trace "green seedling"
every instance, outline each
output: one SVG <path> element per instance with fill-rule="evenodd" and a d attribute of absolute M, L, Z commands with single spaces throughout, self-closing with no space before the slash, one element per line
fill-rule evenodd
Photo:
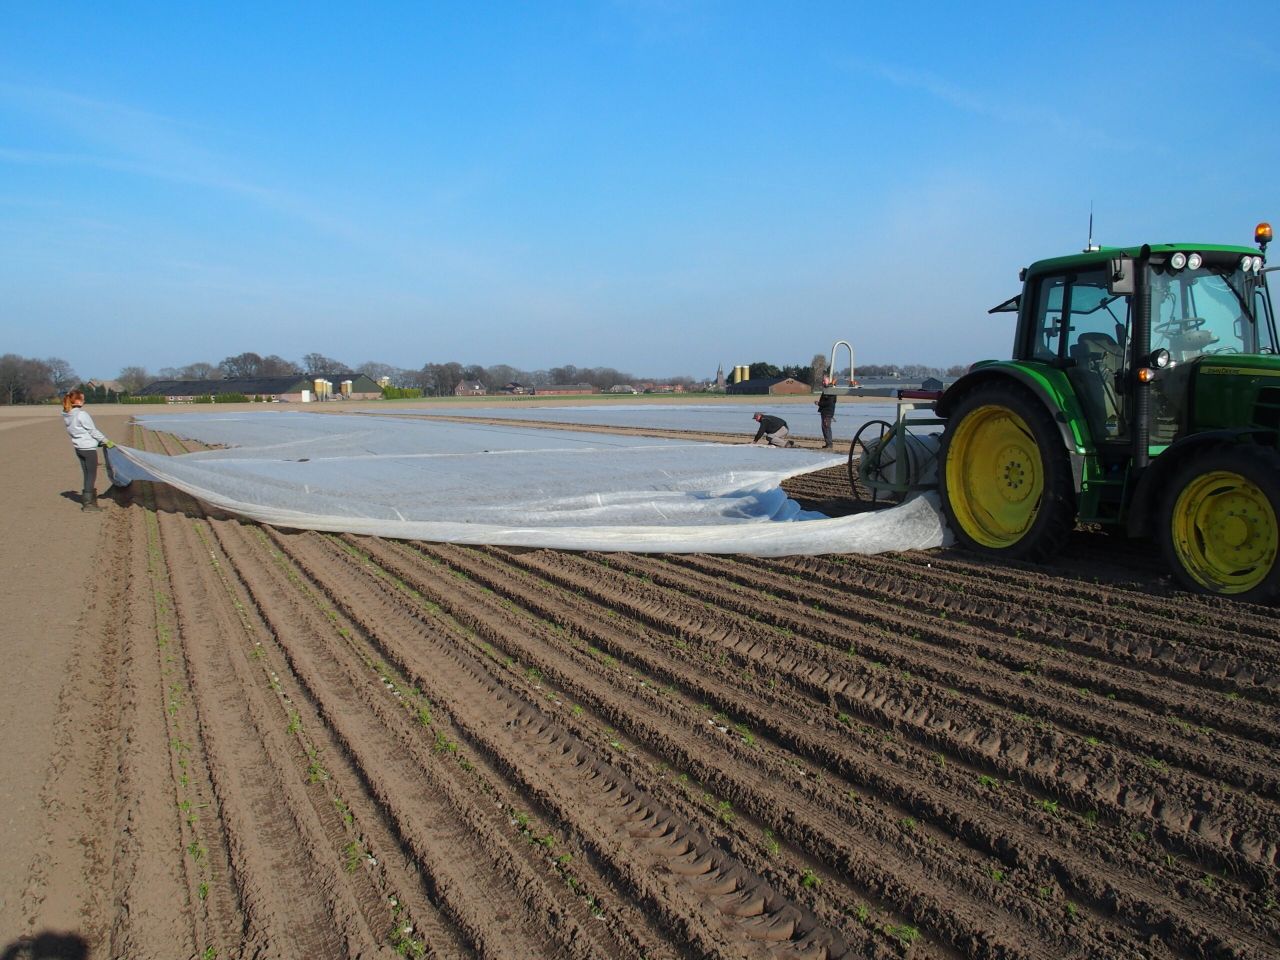
<path fill-rule="evenodd" d="M 343 849 L 343 865 L 346 872 L 353 873 L 357 870 L 363 858 L 363 852 L 359 844 L 355 841 L 350 841 Z"/>
<path fill-rule="evenodd" d="M 919 930 L 912 926 L 904 924 L 900 925 L 890 925 L 885 927 L 885 933 L 904 944 L 909 945 L 915 941 L 920 935 Z"/>
<path fill-rule="evenodd" d="M 806 869 L 803 873 L 800 880 L 801 886 L 807 889 L 815 889 L 820 886 L 821 882 L 812 869 Z"/>
<path fill-rule="evenodd" d="M 332 802 L 342 818 L 343 822 L 348 826 L 352 825 L 353 821 L 353 815 L 343 800 L 335 797 Z"/>

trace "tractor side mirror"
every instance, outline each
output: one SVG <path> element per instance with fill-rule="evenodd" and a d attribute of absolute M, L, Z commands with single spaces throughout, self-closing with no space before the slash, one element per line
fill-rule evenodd
<path fill-rule="evenodd" d="M 1134 262 L 1132 258 L 1122 257 L 1111 260 L 1110 264 L 1111 270 L 1108 286 L 1109 293 L 1116 295 L 1131 295 L 1135 293 L 1135 277 Z"/>

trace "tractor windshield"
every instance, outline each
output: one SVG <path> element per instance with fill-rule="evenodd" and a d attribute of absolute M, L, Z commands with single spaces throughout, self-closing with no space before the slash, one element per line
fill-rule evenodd
<path fill-rule="evenodd" d="M 1174 270 L 1169 263 L 1152 263 L 1149 268 L 1152 297 L 1151 348 L 1167 348 L 1174 363 L 1183 363 L 1206 355 L 1276 353 L 1274 330 L 1265 317 L 1257 314 L 1257 287 L 1259 282 L 1255 275 L 1247 275 L 1238 268 L 1206 264 L 1196 269 Z"/>

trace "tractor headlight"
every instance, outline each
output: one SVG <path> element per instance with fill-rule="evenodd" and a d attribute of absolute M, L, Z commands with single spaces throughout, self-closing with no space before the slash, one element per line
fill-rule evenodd
<path fill-rule="evenodd" d="M 1254 258 L 1251 256 L 1244 256 L 1241 261 L 1240 268 L 1243 272 L 1248 273 L 1254 269 Z"/>
<path fill-rule="evenodd" d="M 1253 261 L 1253 268 L 1255 272 L 1260 273 L 1263 271 L 1264 265 L 1264 260 L 1262 256 L 1255 255 L 1252 259 Z"/>
<path fill-rule="evenodd" d="M 1170 259 L 1170 265 L 1175 270 L 1182 270 L 1187 264 L 1187 255 L 1181 252 L 1175 252 Z"/>
<path fill-rule="evenodd" d="M 1203 262 L 1202 256 L 1198 253 L 1191 253 L 1187 259 L 1187 264 L 1190 269 L 1195 270 L 1199 269 Z"/>
<path fill-rule="evenodd" d="M 1171 360 L 1171 356 L 1168 350 L 1164 348 L 1158 348 L 1149 355 L 1148 361 L 1151 366 L 1157 369 L 1166 369 L 1170 364 Z"/>

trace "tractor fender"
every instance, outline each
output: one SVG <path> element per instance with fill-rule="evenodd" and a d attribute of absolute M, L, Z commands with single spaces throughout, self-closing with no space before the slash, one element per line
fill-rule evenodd
<path fill-rule="evenodd" d="M 1129 537 L 1148 537 L 1154 526 L 1153 521 L 1167 482 L 1188 458 L 1195 456 L 1207 447 L 1219 444 L 1256 444 L 1273 448 L 1277 448 L 1277 435 L 1275 431 L 1262 428 L 1237 428 L 1201 432 L 1177 440 L 1151 461 L 1138 480 L 1127 512 L 1126 531 Z"/>
<path fill-rule="evenodd" d="M 1001 380 L 1014 380 L 1045 406 L 1053 422 L 1058 429 L 1069 457 L 1075 490 L 1079 492 L 1082 486 L 1084 469 L 1084 458 L 1071 427 L 1070 423 L 1061 406 L 1041 380 L 1020 367 L 994 364 L 971 370 L 950 386 L 934 406 L 938 416 L 945 420 L 962 397 L 974 388 L 986 383 Z"/>

